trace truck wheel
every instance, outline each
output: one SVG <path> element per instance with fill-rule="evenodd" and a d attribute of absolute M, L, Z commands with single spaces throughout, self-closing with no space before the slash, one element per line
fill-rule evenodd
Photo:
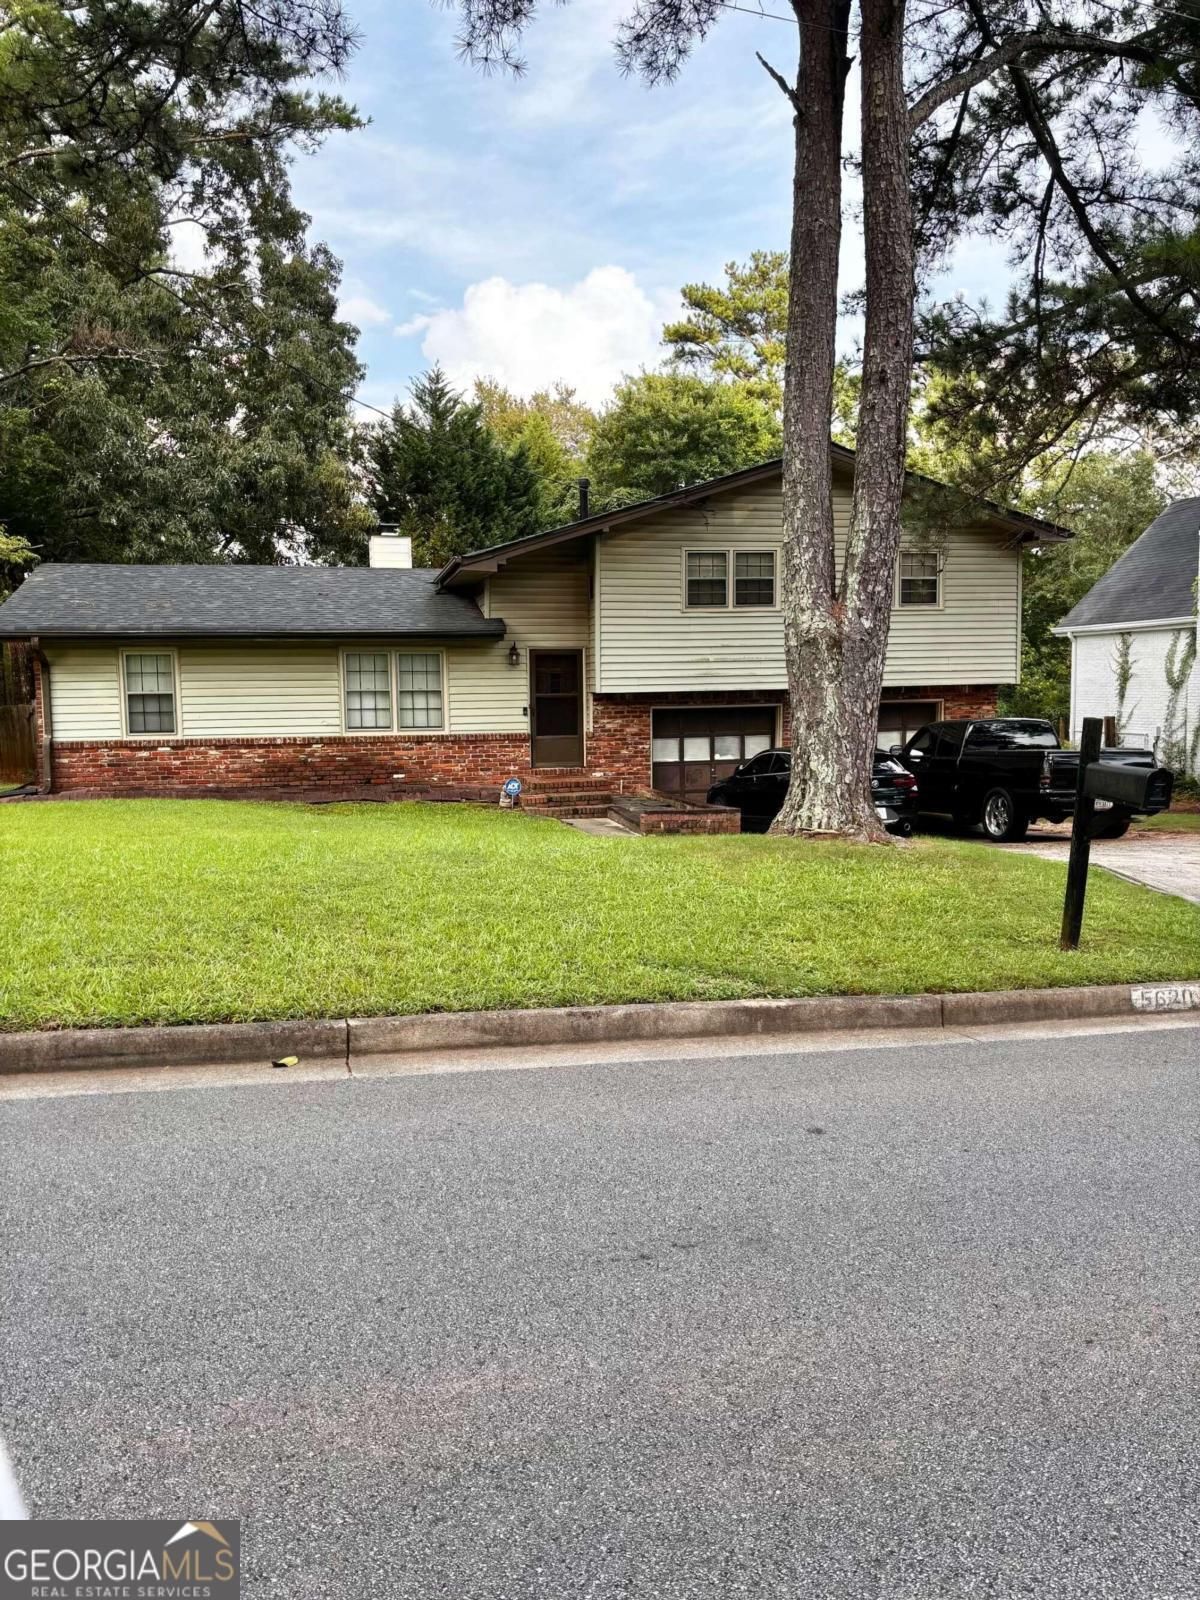
<path fill-rule="evenodd" d="M 1019 809 L 1011 793 L 1004 788 L 994 788 L 985 797 L 982 810 L 982 824 L 985 835 L 994 842 L 1015 842 L 1024 838 L 1030 821 Z"/>
<path fill-rule="evenodd" d="M 1126 818 L 1120 821 L 1112 823 L 1102 829 L 1097 833 L 1096 837 L 1105 840 L 1114 840 L 1123 837 L 1129 830 L 1131 823 L 1131 818 Z"/>

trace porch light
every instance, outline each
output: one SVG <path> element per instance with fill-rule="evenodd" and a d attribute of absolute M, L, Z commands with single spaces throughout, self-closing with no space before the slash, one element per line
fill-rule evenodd
<path fill-rule="evenodd" d="M 520 662 L 520 657 L 517 644 L 514 641 L 510 646 L 508 654 L 508 660 L 511 667 L 516 668 Z"/>

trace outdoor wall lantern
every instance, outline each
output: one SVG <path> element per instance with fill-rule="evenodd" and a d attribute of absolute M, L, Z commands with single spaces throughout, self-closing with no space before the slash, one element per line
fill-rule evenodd
<path fill-rule="evenodd" d="M 508 654 L 508 660 L 511 667 L 516 668 L 520 662 L 520 656 L 517 644 L 513 642 L 510 647 Z"/>

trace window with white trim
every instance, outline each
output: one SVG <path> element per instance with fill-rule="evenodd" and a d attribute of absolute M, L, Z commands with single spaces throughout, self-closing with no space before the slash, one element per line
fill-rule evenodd
<path fill-rule="evenodd" d="M 132 735 L 159 734 L 174 734 L 176 730 L 174 656 L 169 652 L 127 652 L 124 656 L 124 667 L 127 731 Z"/>
<path fill-rule="evenodd" d="M 392 726 L 390 661 L 387 652 L 348 652 L 345 656 L 345 708 L 346 728 L 352 730 L 390 730 Z"/>
<path fill-rule="evenodd" d="M 734 607 L 739 608 L 773 607 L 776 602 L 776 554 L 773 549 L 748 551 L 735 551 L 734 556 Z"/>
<path fill-rule="evenodd" d="M 398 726 L 402 729 L 423 730 L 443 728 L 443 703 L 442 658 L 439 652 L 402 652 L 397 653 L 397 692 Z"/>
<path fill-rule="evenodd" d="M 777 606 L 777 549 L 769 547 L 758 549 L 695 549 L 685 551 L 684 594 L 684 609 L 771 609 Z"/>
<path fill-rule="evenodd" d="M 686 560 L 686 604 L 688 608 L 726 608 L 728 604 L 728 552 L 721 550 L 687 551 Z"/>
<path fill-rule="evenodd" d="M 903 606 L 938 606 L 941 602 L 941 582 L 942 564 L 939 552 L 931 550 L 901 550 L 899 559 L 898 605 Z"/>

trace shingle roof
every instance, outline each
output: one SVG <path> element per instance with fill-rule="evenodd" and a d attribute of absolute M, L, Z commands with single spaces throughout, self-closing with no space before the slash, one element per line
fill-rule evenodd
<path fill-rule="evenodd" d="M 505 633 L 503 620 L 484 618 L 475 602 L 464 595 L 438 591 L 432 569 L 337 568 L 313 566 L 46 564 L 37 567 L 0 608 L 0 637 L 100 637 L 230 635 L 432 635 L 498 637 Z"/>
<path fill-rule="evenodd" d="M 1175 502 L 1162 513 L 1060 622 L 1056 631 L 1085 627 L 1190 617 L 1196 610 L 1195 590 L 1200 562 L 1200 497 Z"/>

